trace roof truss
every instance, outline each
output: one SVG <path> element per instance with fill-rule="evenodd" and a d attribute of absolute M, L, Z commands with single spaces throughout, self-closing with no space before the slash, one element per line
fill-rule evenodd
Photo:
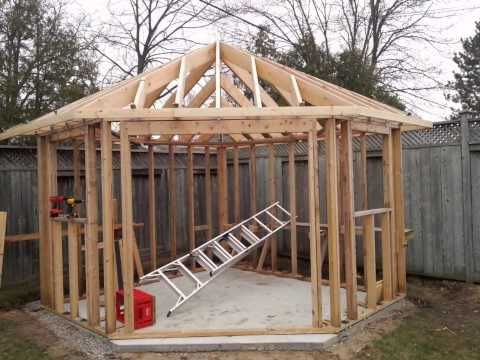
<path fill-rule="evenodd" d="M 0 141 L 14 136 L 42 134 L 67 130 L 96 119 L 110 119 L 116 121 L 191 119 L 210 119 L 214 116 L 218 119 L 281 116 L 289 116 L 293 118 L 317 117 L 319 119 L 333 116 L 355 120 L 375 119 L 395 123 L 405 129 L 420 127 L 430 127 L 431 123 L 408 115 L 387 105 L 263 58 L 257 57 L 245 51 L 217 41 L 216 43 L 194 50 L 162 66 L 125 81 L 52 112 L 28 123 L 16 126 L 0 134 Z M 284 136 L 273 131 L 261 133 L 236 134 L 232 137 L 234 141 L 259 140 Z M 191 135 L 171 136 L 179 142 L 204 142 L 213 137 L 205 135 L 193 136 L 195 132 L 193 127 Z M 266 83 L 284 99 L 287 106 L 279 106 L 273 96 L 262 87 L 261 83 Z M 171 88 L 176 87 L 164 102 L 161 109 L 153 110 L 152 107 L 167 88 Z M 213 97 L 212 109 L 204 106 Z"/>

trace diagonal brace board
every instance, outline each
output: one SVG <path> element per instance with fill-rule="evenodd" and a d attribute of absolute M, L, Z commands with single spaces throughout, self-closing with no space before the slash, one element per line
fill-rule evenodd
<path fill-rule="evenodd" d="M 167 312 L 167 318 L 174 311 L 191 298 L 198 292 L 205 287 L 224 271 L 233 266 L 262 244 L 269 238 L 276 233 L 287 226 L 290 222 L 291 217 L 289 212 L 279 205 L 278 201 L 271 205 L 196 248 L 189 253 L 147 274 L 140 278 L 140 283 L 150 280 L 164 280 L 168 286 L 178 297 L 176 304 Z M 166 274 L 170 272 L 177 272 L 193 281 L 195 285 L 193 290 L 187 293 L 181 290 Z M 210 277 L 205 281 L 200 280 L 195 273 L 191 272 L 185 264 L 193 261 L 197 262 L 208 273 Z M 258 236 L 248 229 L 248 224 L 253 221 L 257 223 L 264 229 L 263 235 Z M 268 226 L 261 221 L 261 217 L 273 220 L 273 225 Z M 286 217 L 287 221 L 282 221 L 279 217 L 272 214 L 275 209 L 277 214 L 283 213 Z M 229 252 L 221 245 L 222 241 L 226 241 L 233 251 Z M 215 261 L 207 255 L 208 248 L 212 251 L 218 261 Z"/>

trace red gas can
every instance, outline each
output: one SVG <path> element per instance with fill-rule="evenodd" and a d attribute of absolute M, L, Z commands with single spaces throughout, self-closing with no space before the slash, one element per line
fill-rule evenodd
<path fill-rule="evenodd" d="M 134 328 L 138 329 L 153 325 L 155 322 L 155 297 L 147 293 L 137 289 L 133 289 L 134 305 Z M 123 289 L 116 291 L 116 315 L 118 321 L 125 322 L 124 303 L 124 296 Z"/>

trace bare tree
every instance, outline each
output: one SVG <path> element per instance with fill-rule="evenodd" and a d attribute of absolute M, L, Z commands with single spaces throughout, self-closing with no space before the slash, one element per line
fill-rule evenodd
<path fill-rule="evenodd" d="M 370 71 L 372 76 L 389 91 L 421 98 L 425 97 L 418 91 L 443 88 L 443 84 L 436 80 L 437 70 L 421 59 L 418 53 L 419 46 L 435 48 L 447 42 L 440 38 L 441 33 L 432 29 L 432 22 L 438 16 L 432 7 L 438 0 L 271 0 L 254 2 L 244 0 L 242 11 L 243 16 L 257 16 L 258 22 L 269 29 L 279 48 L 283 46 L 292 49 L 304 63 L 306 68 L 313 63 L 314 67 L 325 66 L 325 62 L 319 62 L 319 54 L 328 58 L 347 54 L 354 57 L 357 64 L 359 58 L 361 67 Z M 258 30 L 250 27 L 249 32 Z"/>
<path fill-rule="evenodd" d="M 109 2 L 109 6 L 111 17 L 110 21 L 104 24 L 103 46 L 97 47 L 97 51 L 109 62 L 109 68 L 105 72 L 114 78 L 123 78 L 141 73 L 151 66 L 157 63 L 164 63 L 174 55 L 183 53 L 201 40 L 194 32 L 213 24 L 218 18 L 218 14 L 207 5 L 199 2 L 186 0 L 129 0 L 127 6 L 123 8 L 117 8 L 121 4 Z"/>

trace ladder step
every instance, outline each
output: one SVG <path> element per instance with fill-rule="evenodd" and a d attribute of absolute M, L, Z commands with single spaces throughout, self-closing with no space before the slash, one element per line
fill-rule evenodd
<path fill-rule="evenodd" d="M 239 253 L 246 249 L 246 247 L 231 233 L 229 233 L 227 239 L 228 242 L 231 247 L 238 253 Z"/>
<path fill-rule="evenodd" d="M 257 243 L 260 239 L 246 227 L 243 224 L 241 228 L 242 232 L 243 233 L 241 233 L 245 239 L 253 245 Z"/>
<path fill-rule="evenodd" d="M 211 245 L 211 246 L 213 249 L 214 254 L 222 261 L 225 262 L 231 259 L 232 257 L 223 247 L 223 246 L 216 241 L 213 241 Z"/>
<path fill-rule="evenodd" d="M 195 250 L 197 251 L 192 252 L 192 254 L 196 259 L 199 264 L 207 271 L 211 273 L 215 271 L 217 267 L 207 255 L 200 250 Z"/>
<path fill-rule="evenodd" d="M 255 217 L 254 216 L 254 220 L 263 228 L 269 233 L 272 233 L 272 230 L 257 218 Z"/>
<path fill-rule="evenodd" d="M 202 286 L 203 284 L 185 265 L 181 262 L 179 261 L 174 263 L 179 266 L 179 270 L 184 276 L 188 277 L 195 282 L 197 286 Z"/>
<path fill-rule="evenodd" d="M 173 291 L 177 293 L 178 296 L 184 299 L 187 296 L 168 278 L 163 272 L 159 272 L 158 275 L 164 279 L 167 284 Z"/>
<path fill-rule="evenodd" d="M 280 220 L 267 210 L 266 209 L 266 213 L 272 218 L 281 226 L 282 226 L 285 224 Z"/>

